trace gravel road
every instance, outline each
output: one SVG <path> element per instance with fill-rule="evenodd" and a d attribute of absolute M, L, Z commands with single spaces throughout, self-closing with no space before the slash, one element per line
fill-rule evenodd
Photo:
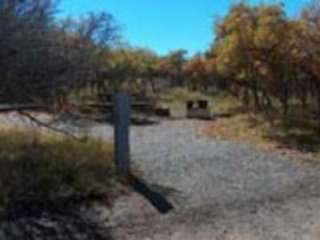
<path fill-rule="evenodd" d="M 174 205 L 175 209 L 166 215 L 161 215 L 140 195 L 133 193 L 118 200 L 111 213 L 103 209 L 97 208 L 94 214 L 99 214 L 100 218 L 108 217 L 107 225 L 112 228 L 115 239 L 140 240 L 144 239 L 167 240 L 275 240 L 320 240 L 320 164 L 314 163 L 304 163 L 291 159 L 283 158 L 269 153 L 259 152 L 248 146 L 215 139 L 206 136 L 200 131 L 205 122 L 193 120 L 182 120 L 170 121 L 164 120 L 160 124 L 141 127 L 136 126 L 131 129 L 132 162 L 135 166 L 143 171 L 143 178 L 151 185 L 160 192 Z M 113 129 L 107 125 L 98 124 L 86 130 L 93 136 L 105 139 L 112 139 Z"/>
<path fill-rule="evenodd" d="M 214 139 L 206 136 L 200 131 L 205 122 L 190 120 L 181 120 L 177 121 L 163 121 L 158 125 L 143 127 L 132 127 L 131 132 L 132 154 L 132 161 L 144 174 L 144 178 L 175 205 L 175 210 L 166 215 L 160 215 L 141 197 L 136 194 L 125 197 L 117 203 L 114 209 L 113 224 L 114 233 L 117 239 L 135 239 L 178 240 L 182 239 L 199 240 L 261 240 L 320 240 L 320 164 L 312 163 L 304 163 L 291 159 L 282 158 L 272 154 L 257 151 L 247 146 Z M 91 133 L 102 138 L 112 138 L 112 128 L 105 126 L 96 126 Z"/>

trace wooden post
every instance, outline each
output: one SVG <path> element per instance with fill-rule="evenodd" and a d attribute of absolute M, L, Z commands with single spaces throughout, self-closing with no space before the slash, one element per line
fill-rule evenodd
<path fill-rule="evenodd" d="M 114 133 L 115 155 L 115 160 L 117 173 L 119 176 L 126 177 L 128 176 L 130 169 L 130 142 L 129 137 L 130 117 L 130 113 L 131 103 L 130 98 L 127 94 L 123 93 L 117 93 L 113 95 L 113 113 Z"/>

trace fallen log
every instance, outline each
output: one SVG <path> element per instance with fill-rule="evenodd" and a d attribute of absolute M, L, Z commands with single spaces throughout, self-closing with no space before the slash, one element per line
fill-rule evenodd
<path fill-rule="evenodd" d="M 18 104 L 11 105 L 9 104 L 5 104 L 1 105 L 0 103 L 0 113 L 5 113 L 15 111 L 48 111 L 48 107 L 43 105 L 27 104 L 20 105 Z"/>

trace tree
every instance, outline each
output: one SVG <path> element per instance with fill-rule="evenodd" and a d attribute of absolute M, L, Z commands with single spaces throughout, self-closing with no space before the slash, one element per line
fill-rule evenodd
<path fill-rule="evenodd" d="M 208 86 L 208 84 L 210 77 L 211 72 L 209 72 L 210 70 L 209 65 L 207 65 L 206 59 L 202 56 L 200 55 L 196 55 L 190 60 L 186 63 L 185 64 L 183 69 L 185 78 L 189 80 L 192 90 L 196 91 L 201 90 L 205 90 Z"/>
<path fill-rule="evenodd" d="M 116 48 L 109 51 L 105 56 L 105 60 L 106 78 L 100 82 L 102 91 L 114 90 L 117 90 L 125 88 L 129 91 L 138 91 L 143 92 L 147 91 L 149 85 L 152 89 L 154 86 L 154 79 L 157 75 L 156 65 L 159 58 L 156 54 L 151 51 L 147 49 L 136 48 L 130 47 L 123 47 L 121 48 Z"/>
<path fill-rule="evenodd" d="M 320 56 L 319 58 L 320 48 L 320 2 L 316 0 L 313 0 L 309 6 L 303 9 L 301 19 L 297 33 L 300 37 L 297 39 L 298 45 L 298 49 L 295 58 L 296 61 L 299 65 L 299 67 L 305 76 L 305 80 L 304 85 L 308 85 L 309 93 L 311 98 L 315 99 L 317 106 L 317 116 L 320 120 L 320 72 L 319 68 L 320 66 Z M 306 99 L 309 97 L 305 97 Z"/>
<path fill-rule="evenodd" d="M 115 34 L 115 29 L 111 15 L 106 14 L 91 14 L 80 20 L 69 19 L 60 21 L 55 20 L 54 15 L 56 8 L 56 1 L 46 0 L 30 0 L 26 1 L 2 1 L 0 12 L 0 74 L 1 83 L 0 90 L 1 100 L 7 102 L 38 102 L 47 103 L 62 102 L 71 90 L 80 88 L 91 82 L 96 81 L 102 76 L 103 64 L 103 54 L 111 43 Z"/>
<path fill-rule="evenodd" d="M 184 85 L 183 66 L 186 62 L 187 61 L 186 57 L 187 51 L 185 50 L 177 50 L 170 53 L 162 59 L 161 66 L 163 76 L 168 77 L 171 81 L 171 85 L 174 87 L 183 87 Z"/>
<path fill-rule="evenodd" d="M 227 17 L 217 24 L 217 35 L 216 42 L 212 50 L 217 57 L 217 66 L 218 70 L 229 82 L 229 89 L 241 98 L 247 105 L 252 98 L 255 108 L 259 110 L 266 110 L 272 107 L 272 100 L 271 95 L 280 101 L 283 107 L 284 115 L 288 110 L 288 103 L 292 77 L 294 69 L 290 63 L 290 55 L 294 47 L 292 39 L 292 28 L 291 23 L 286 16 L 281 5 L 262 5 L 255 7 L 251 7 L 243 3 L 234 5 Z"/>

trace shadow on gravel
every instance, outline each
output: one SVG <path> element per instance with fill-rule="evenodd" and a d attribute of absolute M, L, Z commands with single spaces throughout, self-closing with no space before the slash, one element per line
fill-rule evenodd
<path fill-rule="evenodd" d="M 63 201 L 65 200 L 48 203 L 38 202 L 29 202 L 23 201 L 16 203 L 8 209 L 5 217 L 0 221 L 0 239 L 13 240 L 19 239 L 28 240 L 100 240 L 112 240 L 110 229 L 104 226 L 100 223 L 88 217 L 83 206 L 76 201 Z"/>
<path fill-rule="evenodd" d="M 130 178 L 130 184 L 134 191 L 135 191 L 141 195 L 147 200 L 157 209 L 159 213 L 163 214 L 167 214 L 168 213 L 172 210 L 174 209 L 173 205 L 163 196 L 158 192 L 157 192 L 152 189 L 142 180 L 136 177 L 131 175 Z"/>

